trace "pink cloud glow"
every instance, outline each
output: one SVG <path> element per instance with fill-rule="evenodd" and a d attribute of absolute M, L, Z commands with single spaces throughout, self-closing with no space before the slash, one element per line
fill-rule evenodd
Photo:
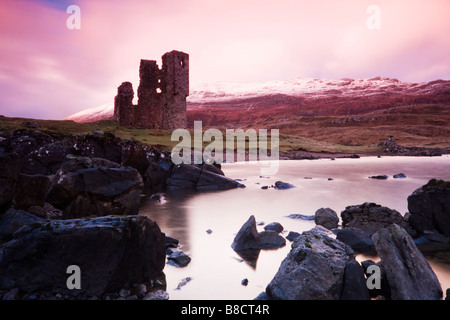
<path fill-rule="evenodd" d="M 98 106 L 113 99 L 118 85 L 123 81 L 132 81 L 136 91 L 138 84 L 138 68 L 140 58 L 158 60 L 167 50 L 180 50 L 190 54 L 191 88 L 210 82 L 220 81 L 255 82 L 271 80 L 287 80 L 300 77 L 338 79 L 343 78 L 394 77 L 404 81 L 417 82 L 450 78 L 450 21 L 447 16 L 450 11 L 450 2 L 446 0 L 395 0 L 364 1 L 359 0 L 327 1 L 271 0 L 208 0 L 96 1 L 84 0 L 74 1 L 81 9 L 81 30 L 68 30 L 66 26 L 67 12 L 49 5 L 49 1 L 3 0 L 0 5 L 0 115 L 60 119 L 86 108 Z M 368 5 L 377 4 L 381 10 L 381 30 L 369 30 L 366 25 Z"/>

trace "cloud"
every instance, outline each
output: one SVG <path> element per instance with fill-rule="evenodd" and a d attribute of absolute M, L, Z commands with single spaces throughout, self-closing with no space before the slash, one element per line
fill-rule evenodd
<path fill-rule="evenodd" d="M 3 0 L 0 4 L 0 115 L 60 119 L 76 112 L 112 101 L 121 82 L 131 81 L 137 91 L 139 59 L 154 59 L 159 61 L 163 53 L 174 49 L 190 53 L 190 80 L 192 88 L 205 83 L 219 81 L 257 82 L 271 80 L 287 80 L 299 77 L 331 78 L 389 76 L 412 82 L 428 81 L 438 78 L 449 78 L 450 62 L 450 39 L 447 34 L 450 29 L 450 22 L 445 15 L 450 10 L 450 3 L 445 0 L 426 1 L 388 0 L 367 1 L 363 0 L 330 1 L 268 0 L 195 0 L 107 1 Z M 81 7 L 81 30 L 68 30 L 66 26 L 68 15 L 64 9 L 70 3 Z M 377 4 L 381 11 L 381 30 L 369 30 L 366 25 L 368 17 L 367 6 Z"/>

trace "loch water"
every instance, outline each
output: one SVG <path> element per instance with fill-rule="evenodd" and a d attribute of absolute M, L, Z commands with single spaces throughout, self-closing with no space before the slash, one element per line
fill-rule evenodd
<path fill-rule="evenodd" d="M 292 214 L 313 215 L 318 208 L 328 207 L 340 214 L 346 206 L 372 202 L 397 210 L 403 215 L 407 212 L 407 196 L 433 178 L 450 180 L 450 154 L 439 157 L 363 157 L 356 159 L 280 160 L 277 173 L 269 176 L 261 175 L 261 164 L 254 162 L 222 164 L 222 169 L 227 177 L 239 180 L 247 187 L 223 191 L 206 192 L 180 191 L 163 193 L 161 202 L 148 199 L 143 202 L 140 214 L 148 216 L 157 222 L 164 233 L 180 241 L 180 249 L 191 257 L 191 263 L 182 268 L 167 264 L 164 270 L 170 299 L 208 300 L 253 299 L 264 290 L 277 271 L 281 262 L 290 250 L 291 242 L 286 239 L 286 246 L 275 250 L 262 250 L 253 264 L 243 259 L 230 247 L 235 235 L 252 214 L 259 223 L 257 231 L 262 231 L 265 223 L 278 222 L 284 226 L 283 237 L 290 231 L 302 232 L 315 227 L 314 221 L 288 218 Z M 437 275 L 444 291 L 450 287 L 450 246 L 436 243 L 430 243 L 419 246 Z M 277 180 L 294 184 L 294 188 L 282 190 L 271 188 Z M 369 179 L 375 175 L 388 175 L 388 180 Z M 358 255 L 357 260 L 373 259 L 377 262 L 377 257 Z M 394 179 L 393 174 L 403 173 L 407 177 Z M 247 285 L 241 284 L 244 279 L 249 280 Z"/>

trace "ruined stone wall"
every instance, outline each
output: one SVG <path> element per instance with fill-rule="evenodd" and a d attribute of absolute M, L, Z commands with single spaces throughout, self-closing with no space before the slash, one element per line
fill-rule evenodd
<path fill-rule="evenodd" d="M 122 83 L 115 98 L 115 106 L 114 117 L 122 126 L 142 128 L 155 128 L 171 130 L 186 127 L 186 98 L 189 94 L 189 55 L 179 51 L 172 51 L 163 55 L 162 59 L 163 64 L 160 70 L 155 60 L 141 60 L 139 72 L 140 78 L 140 83 L 138 89 L 138 104 L 133 106 L 132 101 L 134 94 L 131 83 L 127 82 Z"/>

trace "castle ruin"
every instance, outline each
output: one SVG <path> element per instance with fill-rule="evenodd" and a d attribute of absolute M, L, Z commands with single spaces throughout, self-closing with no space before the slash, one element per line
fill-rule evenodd
<path fill-rule="evenodd" d="M 118 87 L 118 91 L 114 101 L 114 120 L 118 121 L 121 126 L 137 128 L 158 129 L 163 129 L 172 130 L 186 127 L 186 98 L 189 94 L 189 55 L 183 52 L 177 51 L 172 51 L 162 55 L 162 66 L 160 70 L 155 60 L 147 60 L 141 59 L 139 71 L 140 81 L 137 93 L 138 97 L 138 101 L 137 105 L 133 105 L 134 91 L 131 82 L 124 82 Z"/>

